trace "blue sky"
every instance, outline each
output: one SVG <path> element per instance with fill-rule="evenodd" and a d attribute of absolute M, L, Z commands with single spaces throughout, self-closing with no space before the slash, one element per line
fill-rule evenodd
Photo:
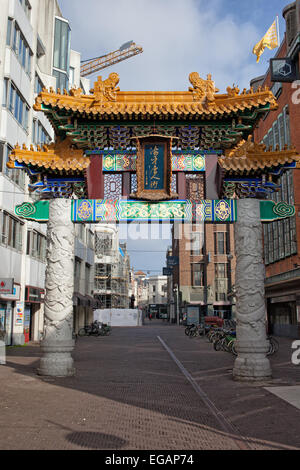
<path fill-rule="evenodd" d="M 187 90 L 189 86 L 188 78 L 189 72 L 198 71 L 203 78 L 210 72 L 220 91 L 225 91 L 227 86 L 234 83 L 242 89 L 249 86 L 250 79 L 265 73 L 270 59 L 276 51 L 265 50 L 258 65 L 252 52 L 253 46 L 261 39 L 278 15 L 280 23 L 281 41 L 285 30 L 282 9 L 290 2 L 281 0 L 209 0 L 84 0 L 59 0 L 63 15 L 69 19 L 72 30 L 72 48 L 82 53 L 82 59 L 89 59 L 116 50 L 126 41 L 133 40 L 144 48 L 144 53 L 98 73 L 106 78 L 112 70 L 120 74 L 120 90 Z M 128 246 L 131 250 L 131 261 L 135 269 L 151 270 L 154 275 L 165 264 L 165 252 L 170 240 L 128 240 Z"/>

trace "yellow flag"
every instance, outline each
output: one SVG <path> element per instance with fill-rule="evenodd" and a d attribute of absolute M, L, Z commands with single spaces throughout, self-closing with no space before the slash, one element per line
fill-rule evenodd
<path fill-rule="evenodd" d="M 270 49 L 274 49 L 274 48 L 278 47 L 278 34 L 277 32 L 276 19 L 262 39 L 255 45 L 253 49 L 253 55 L 254 53 L 257 57 L 257 63 L 259 62 L 260 58 L 266 47 Z"/>

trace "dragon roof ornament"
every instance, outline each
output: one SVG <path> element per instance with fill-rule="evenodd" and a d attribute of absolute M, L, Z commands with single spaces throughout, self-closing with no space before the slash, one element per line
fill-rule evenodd
<path fill-rule="evenodd" d="M 56 115 L 61 111 L 69 111 L 100 119 L 109 117 L 113 119 L 125 119 L 134 117 L 146 119 L 150 116 L 164 116 L 173 119 L 177 116 L 179 118 L 214 119 L 219 116 L 220 118 L 242 112 L 249 111 L 254 112 L 266 106 L 270 109 L 276 109 L 277 105 L 275 97 L 267 87 L 260 88 L 256 91 L 244 89 L 241 93 L 237 86 L 227 87 L 227 93 L 223 94 L 219 93 L 209 73 L 206 80 L 202 79 L 197 72 L 193 72 L 188 76 L 192 86 L 185 91 L 121 91 L 117 86 L 119 82 L 119 75 L 113 72 L 104 81 L 100 75 L 89 95 L 83 94 L 81 89 L 71 89 L 69 93 L 65 90 L 56 92 L 51 87 L 48 92 L 45 88 L 37 97 L 34 107 L 35 111 L 45 111 L 51 121 L 51 114 Z"/>

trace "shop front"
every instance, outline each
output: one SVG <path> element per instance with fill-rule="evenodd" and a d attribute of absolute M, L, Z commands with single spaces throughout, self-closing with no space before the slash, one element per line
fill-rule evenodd
<path fill-rule="evenodd" d="M 45 291 L 39 287 L 26 286 L 25 293 L 24 323 L 24 329 L 25 343 L 28 343 L 30 341 L 40 341 L 40 336 L 41 330 L 40 326 L 42 323 L 42 314 L 44 299 Z"/>
<path fill-rule="evenodd" d="M 4 334 L 5 342 L 7 346 L 12 345 L 13 321 L 13 313 L 15 306 L 16 301 L 20 300 L 20 285 L 13 284 L 13 290 L 11 294 L 0 294 L 0 329 Z"/>
<path fill-rule="evenodd" d="M 222 319 L 232 319 L 232 306 L 230 305 L 218 304 L 214 304 L 214 315 Z"/>
<path fill-rule="evenodd" d="M 268 333 L 277 336 L 287 337 L 296 339 L 300 337 L 300 268 L 295 269 L 267 278 L 265 287 L 266 297 L 266 305 L 267 315 Z"/>
<path fill-rule="evenodd" d="M 298 327 L 297 314 L 296 295 L 292 295 L 288 296 L 276 297 L 269 299 L 268 304 L 268 325 L 269 333 L 273 335 L 294 338 L 298 338 Z"/>

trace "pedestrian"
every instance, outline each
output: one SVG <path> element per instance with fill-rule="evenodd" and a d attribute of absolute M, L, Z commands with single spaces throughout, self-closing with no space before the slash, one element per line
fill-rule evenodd
<path fill-rule="evenodd" d="M 149 318 L 150 322 L 152 319 L 152 315 L 153 314 L 149 313 Z"/>

